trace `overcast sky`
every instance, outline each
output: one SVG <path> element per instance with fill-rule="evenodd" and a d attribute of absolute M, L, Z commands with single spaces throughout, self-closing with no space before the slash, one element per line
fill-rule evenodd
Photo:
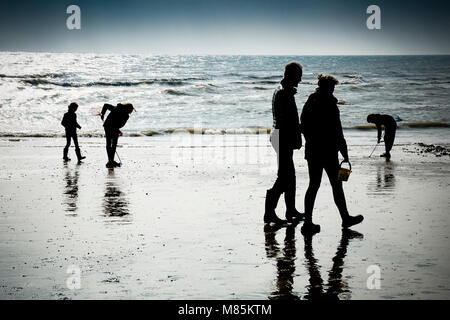
<path fill-rule="evenodd" d="M 387 54 L 450 54 L 449 32 L 450 28 L 450 1 L 401 1 L 397 0 L 383 1 L 348 0 L 342 1 L 320 0 L 140 0 L 116 1 L 112 0 L 90 1 L 41 0 L 37 1 L 2 0 L 0 12 L 0 50 L 7 51 L 92 52 L 105 52 L 163 54 L 266 54 L 291 55 Z M 66 7 L 76 3 L 81 9 L 81 30 L 68 30 L 66 26 Z M 374 3 L 381 8 L 381 30 L 369 30 L 366 26 L 366 8 Z"/>

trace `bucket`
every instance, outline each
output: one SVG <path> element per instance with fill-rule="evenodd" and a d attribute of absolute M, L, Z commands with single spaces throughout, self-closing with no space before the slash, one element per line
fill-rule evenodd
<path fill-rule="evenodd" d="M 338 180 L 341 181 L 348 181 L 348 179 L 352 171 L 351 170 L 351 164 L 352 163 L 348 162 L 349 166 L 349 169 L 343 168 L 341 166 L 344 161 L 342 161 L 339 166 L 340 167 L 338 171 Z"/>

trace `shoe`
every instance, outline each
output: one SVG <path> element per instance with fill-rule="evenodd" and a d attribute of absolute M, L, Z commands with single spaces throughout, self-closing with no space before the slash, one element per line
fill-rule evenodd
<path fill-rule="evenodd" d="M 290 222 L 298 222 L 304 220 L 305 216 L 304 213 L 301 213 L 299 212 L 295 209 L 291 210 L 287 210 L 285 216 L 287 221 Z"/>
<path fill-rule="evenodd" d="M 64 147 L 63 154 L 63 160 L 65 161 L 69 161 L 72 159 L 68 158 L 68 147 L 67 149 L 65 148 Z"/>
<path fill-rule="evenodd" d="M 392 158 L 391 157 L 390 153 L 388 152 L 386 152 L 382 154 L 381 153 L 380 157 L 384 157 L 388 159 Z"/>
<path fill-rule="evenodd" d="M 115 162 L 117 161 L 112 161 L 113 166 L 116 167 L 121 167 L 121 163 Z"/>
<path fill-rule="evenodd" d="M 275 209 L 277 205 L 278 199 L 275 198 L 272 190 L 267 190 L 266 195 L 265 204 L 264 223 L 285 224 L 287 223 L 287 221 L 279 218 L 276 214 Z"/>
<path fill-rule="evenodd" d="M 274 224 L 283 225 L 287 223 L 287 221 L 279 218 L 274 211 L 271 212 L 265 212 L 264 217 L 264 223 L 268 224 L 272 223 Z"/>
<path fill-rule="evenodd" d="M 276 232 L 285 226 L 281 225 L 283 224 L 273 224 L 268 223 L 264 224 L 264 232 L 267 233 L 271 233 Z"/>
<path fill-rule="evenodd" d="M 79 148 L 76 148 L 75 151 L 79 162 L 82 162 L 80 161 L 86 158 L 86 157 L 81 155 L 81 152 Z"/>
<path fill-rule="evenodd" d="M 365 218 L 361 215 L 356 215 L 358 216 L 349 216 L 342 221 L 342 228 L 348 228 L 354 225 L 361 223 L 364 219 Z"/>
<path fill-rule="evenodd" d="M 320 225 L 315 224 L 311 222 L 305 222 L 301 228 L 301 233 L 304 235 L 312 235 L 320 232 Z"/>
<path fill-rule="evenodd" d="M 113 167 L 114 169 L 114 165 L 113 162 L 110 161 L 106 164 L 106 168 L 112 169 Z"/>

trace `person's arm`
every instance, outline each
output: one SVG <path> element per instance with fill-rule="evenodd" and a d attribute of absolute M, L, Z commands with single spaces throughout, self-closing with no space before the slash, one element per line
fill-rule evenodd
<path fill-rule="evenodd" d="M 342 155 L 344 159 L 344 161 L 348 162 L 349 161 L 348 150 L 345 138 L 344 138 L 342 126 L 339 116 L 338 119 L 338 143 L 339 150 Z"/>
<path fill-rule="evenodd" d="M 102 109 L 101 114 L 101 118 L 103 121 L 104 117 L 104 116 L 107 110 L 112 111 L 114 107 L 113 105 L 107 104 L 105 103 Z"/>
<path fill-rule="evenodd" d="M 311 98 L 308 98 L 308 99 L 303 107 L 300 118 L 300 127 L 301 131 L 305 137 L 307 139 L 310 131 L 310 126 L 309 115 L 311 107 Z"/>
<path fill-rule="evenodd" d="M 381 125 L 380 123 L 376 123 L 377 131 L 377 142 L 380 143 L 381 137 L 382 132 Z"/>
<path fill-rule="evenodd" d="M 285 115 L 285 110 L 283 110 L 284 105 L 285 103 L 283 94 L 285 94 L 280 90 L 275 94 L 273 103 L 274 109 L 274 116 L 276 120 L 277 126 L 279 128 L 285 128 L 286 124 Z"/>
<path fill-rule="evenodd" d="M 74 121 L 76 125 L 77 128 L 80 129 L 81 129 L 81 127 L 78 123 L 77 121 L 77 117 L 75 113 L 74 116 Z"/>
<path fill-rule="evenodd" d="M 61 124 L 63 127 L 66 127 L 67 122 L 67 118 L 65 113 L 62 119 Z"/>
<path fill-rule="evenodd" d="M 343 157 L 345 162 L 349 162 L 348 150 L 345 138 L 341 143 L 340 149 L 340 153 L 341 153 Z"/>

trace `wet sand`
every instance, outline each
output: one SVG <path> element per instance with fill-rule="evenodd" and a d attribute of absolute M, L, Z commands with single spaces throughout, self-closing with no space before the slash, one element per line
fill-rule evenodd
<path fill-rule="evenodd" d="M 80 138 L 80 144 L 88 159 L 78 166 L 72 147 L 70 154 L 72 161 L 64 165 L 62 159 L 63 138 L 40 138 L 0 139 L 0 299 L 306 299 L 321 298 L 362 299 L 450 299 L 450 199 L 450 156 L 421 152 L 425 147 L 407 142 L 411 140 L 400 132 L 390 163 L 379 157 L 381 147 L 368 159 L 373 146 L 366 138 L 367 133 L 347 135 L 353 172 L 344 186 L 350 214 L 364 214 L 365 221 L 352 229 L 359 233 L 341 233 L 339 213 L 334 205 L 328 180 L 325 175 L 315 204 L 314 221 L 322 226 L 322 231 L 311 239 L 301 236 L 300 226 L 278 229 L 263 226 L 262 220 L 265 193 L 276 177 L 276 158 L 265 137 L 240 135 L 211 137 L 188 135 L 121 138 L 119 152 L 123 166 L 113 171 L 106 169 L 103 138 Z M 295 154 L 297 169 L 297 209 L 303 211 L 303 198 L 307 185 L 307 170 L 302 150 Z M 81 270 L 80 288 L 71 290 L 67 287 L 68 268 L 74 265 Z M 367 283 L 372 265 L 380 267 L 380 289 L 369 289 Z M 282 198 L 276 211 L 283 216 L 284 204 Z M 415 142 L 437 143 L 431 138 Z"/>

